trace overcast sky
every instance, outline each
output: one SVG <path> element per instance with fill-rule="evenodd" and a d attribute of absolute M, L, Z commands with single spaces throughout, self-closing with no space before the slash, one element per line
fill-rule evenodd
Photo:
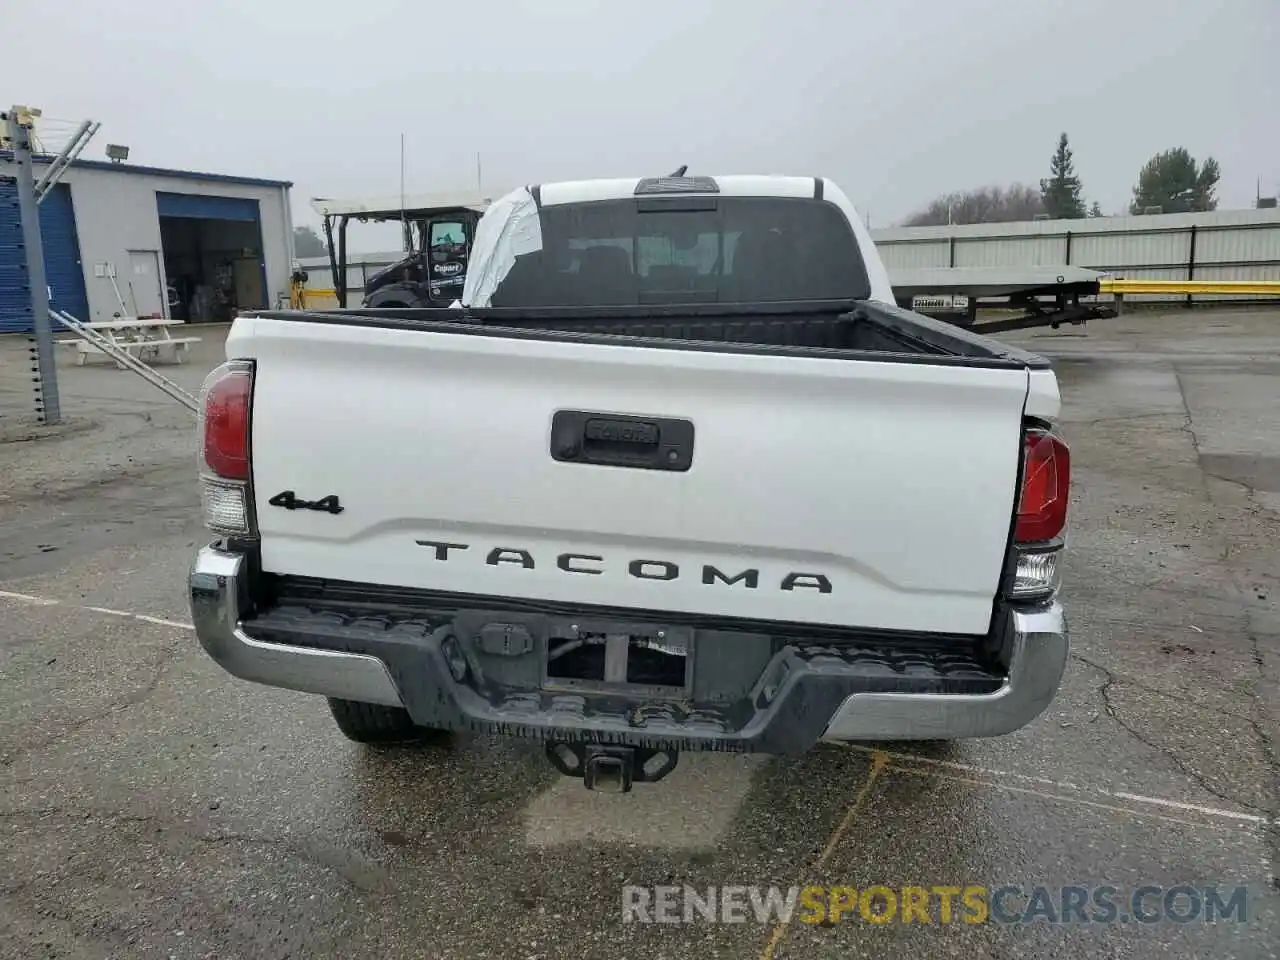
<path fill-rule="evenodd" d="M 1213 154 L 1223 167 L 1219 207 L 1251 207 L 1259 176 L 1267 193 L 1280 185 L 1280 0 L 1070 0 L 911 0 L 814 2 L 770 0 L 412 0 L 231 0 L 197 4 L 158 0 L 8 0 L 3 13 L 6 48 L 0 61 L 0 99 L 41 107 L 53 119 L 96 119 L 104 125 L 86 155 L 101 159 L 106 142 L 127 144 L 136 163 L 293 180 L 296 223 L 316 223 L 308 198 L 398 193 L 401 133 L 405 134 L 409 193 L 473 188 L 479 152 L 486 193 L 557 178 L 658 175 L 688 163 L 691 172 L 824 174 L 836 180 L 877 228 L 900 220 L 941 192 L 1016 181 L 1039 182 L 1061 131 L 1068 131 L 1086 196 L 1113 214 L 1126 208 L 1139 167 L 1157 150 L 1183 144 L 1198 158 Z"/>

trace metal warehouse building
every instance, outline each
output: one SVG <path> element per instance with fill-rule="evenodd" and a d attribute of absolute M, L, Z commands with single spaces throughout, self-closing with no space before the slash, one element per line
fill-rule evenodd
<path fill-rule="evenodd" d="M 293 243 L 289 182 L 156 168 L 120 163 L 76 160 L 39 207 L 51 306 L 88 321 L 110 320 L 115 315 L 170 318 L 190 322 L 220 322 L 232 320 L 237 309 L 274 306 L 288 296 Z M 32 321 L 12 155 L 0 152 L 0 332 L 31 331 Z M 39 180 L 49 158 L 36 158 L 34 174 Z"/>

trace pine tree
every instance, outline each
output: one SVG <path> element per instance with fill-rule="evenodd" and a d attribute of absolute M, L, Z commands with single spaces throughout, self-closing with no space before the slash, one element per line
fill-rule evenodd
<path fill-rule="evenodd" d="M 1215 210 L 1217 205 L 1216 190 L 1221 174 L 1217 161 L 1210 156 L 1200 165 L 1185 148 L 1178 147 L 1155 154 L 1144 166 L 1140 172 L 1137 185 L 1133 189 L 1132 214 L 1139 215 L 1156 207 L 1162 213 Z"/>
<path fill-rule="evenodd" d="M 1042 199 L 1046 210 L 1052 219 L 1070 219 L 1083 218 L 1086 214 L 1086 208 L 1081 192 L 1081 182 L 1074 172 L 1073 155 L 1068 144 L 1068 135 L 1064 132 L 1060 136 L 1057 148 L 1051 160 L 1051 176 L 1047 179 L 1042 179 L 1040 183 Z"/>

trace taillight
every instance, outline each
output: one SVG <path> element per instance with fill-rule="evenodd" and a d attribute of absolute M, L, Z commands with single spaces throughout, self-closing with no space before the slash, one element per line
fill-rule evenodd
<path fill-rule="evenodd" d="M 1067 522 L 1070 476 L 1070 457 L 1068 447 L 1060 437 L 1045 428 L 1037 426 L 1027 428 L 1024 434 L 1023 477 L 1014 532 L 1016 568 L 1010 595 L 1016 599 L 1043 599 L 1053 595 L 1060 586 L 1060 558 Z"/>
<path fill-rule="evenodd" d="M 252 368 L 238 368 L 226 364 L 214 371 L 206 381 L 201 412 L 203 425 L 202 448 L 205 464 L 216 475 L 222 478 L 243 481 L 249 479 L 249 415 L 252 381 Z"/>
<path fill-rule="evenodd" d="M 252 534 L 251 459 L 250 417 L 254 369 L 251 361 L 236 360 L 222 364 L 207 376 L 202 388 L 199 415 L 200 476 L 206 524 L 215 532 L 247 535 Z"/>
<path fill-rule="evenodd" d="M 1030 543 L 1051 541 L 1062 533 L 1066 526 L 1070 475 L 1070 457 L 1068 448 L 1061 438 L 1041 428 L 1030 428 L 1024 434 L 1023 478 L 1014 536 L 1017 543 Z"/>

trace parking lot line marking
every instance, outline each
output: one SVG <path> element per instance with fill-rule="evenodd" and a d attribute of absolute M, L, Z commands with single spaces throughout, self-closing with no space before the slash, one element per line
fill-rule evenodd
<path fill-rule="evenodd" d="M 855 817 L 861 810 L 876 780 L 888 764 L 888 755 L 882 751 L 877 751 L 873 754 L 871 767 L 867 778 L 847 810 L 845 815 L 829 837 L 813 866 L 820 867 L 829 859 L 836 846 L 851 825 Z"/>
<path fill-rule="evenodd" d="M 1229 809 L 1148 796 L 1121 790 L 1112 790 L 1095 786 L 1082 786 L 1072 783 L 958 762 L 909 754 L 887 751 L 887 756 L 892 760 L 908 761 L 924 765 L 941 767 L 998 778 L 1013 778 L 1062 790 L 1087 791 L 1111 798 L 1193 812 L 1208 816 L 1262 824 L 1270 822 L 1268 817 Z M 873 754 L 880 751 L 860 745 L 839 743 L 844 748 Z"/>
<path fill-rule="evenodd" d="M 133 618 L 146 622 L 164 626 L 168 626 L 188 630 L 194 630 L 194 624 L 139 614 L 132 614 Z"/>
<path fill-rule="evenodd" d="M 890 751 L 884 751 L 891 759 L 912 761 L 922 764 L 935 765 L 968 772 L 999 777 L 1013 778 L 1054 787 L 1076 790 L 1082 789 L 1077 785 L 1067 781 L 1059 781 L 1048 778 L 942 759 Z M 855 744 L 836 741 L 833 745 L 845 749 L 866 753 L 874 754 L 877 749 Z"/>
<path fill-rule="evenodd" d="M 1196 812 L 1206 815 L 1259 823 L 1268 823 L 1267 817 L 1227 809 L 1194 804 L 1160 798 L 1156 798 L 1120 791 L 1114 791 L 1110 794 L 1116 798 L 1142 803 L 1162 806 Z"/>
<path fill-rule="evenodd" d="M 8 599 L 24 603 L 35 605 L 46 606 L 57 605 L 60 601 L 47 599 L 19 593 L 4 591 L 0 591 L 0 598 Z"/>
<path fill-rule="evenodd" d="M 810 866 L 811 871 L 820 868 L 829 860 L 836 847 L 855 819 L 865 806 L 872 789 L 882 772 L 887 768 L 889 755 L 883 751 L 875 750 L 872 754 L 872 761 L 867 777 L 853 799 L 841 820 L 832 831 L 817 858 Z M 767 941 L 760 954 L 760 960 L 773 960 L 778 947 L 785 937 L 789 921 L 777 921 L 774 926 Z"/>
<path fill-rule="evenodd" d="M 79 608 L 95 612 L 130 619 L 134 619 L 153 624 L 191 630 L 195 629 L 193 624 L 142 614 L 131 613 L 131 612 L 93 606 Z"/>
<path fill-rule="evenodd" d="M 88 606 L 83 608 L 93 612 L 116 616 L 129 617 L 132 615 L 127 612 L 108 608 L 93 606 Z"/>
<path fill-rule="evenodd" d="M 55 599 L 38 597 L 9 591 L 0 591 L 0 600 L 5 599 L 37 606 L 60 606 L 99 614 L 126 618 L 163 626 L 187 630 L 194 630 L 194 624 L 165 618 L 102 607 L 69 603 Z"/>
<path fill-rule="evenodd" d="M 965 777 L 914 767 L 892 765 L 887 768 L 890 772 L 901 773 L 924 778 L 931 778 L 987 787 L 992 789 L 1029 795 L 1042 799 L 1129 815 L 1200 828 L 1205 828 L 1206 822 L 1186 819 L 1120 805 L 1103 803 L 1078 797 L 1067 796 L 1030 788 L 969 777 Z M 1260 822 L 1266 823 L 1265 818 L 1255 818 Z"/>

